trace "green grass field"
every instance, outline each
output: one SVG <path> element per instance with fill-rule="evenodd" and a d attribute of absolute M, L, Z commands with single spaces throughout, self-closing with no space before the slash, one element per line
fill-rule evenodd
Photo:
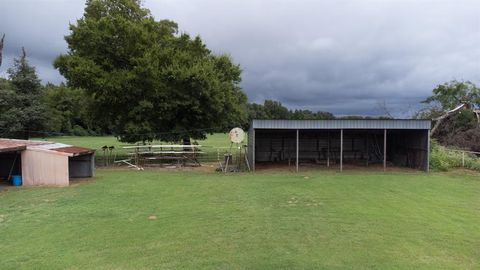
<path fill-rule="evenodd" d="M 128 144 L 120 142 L 113 136 L 59 136 L 57 137 L 51 137 L 41 140 L 46 140 L 56 142 L 97 149 L 100 149 L 104 146 L 115 146 L 115 148 L 119 149 L 123 146 Z M 207 140 L 197 140 L 198 144 L 209 147 L 227 147 L 231 144 L 229 144 L 228 134 L 215 133 L 217 134 L 208 135 Z M 160 142 L 153 142 L 156 143 L 162 143 Z"/>
<path fill-rule="evenodd" d="M 38 139 L 36 140 L 46 140 L 54 142 L 63 143 L 78 146 L 96 149 L 97 151 L 97 159 L 101 160 L 103 155 L 102 146 L 114 146 L 117 156 L 126 156 L 129 150 L 123 149 L 122 146 L 131 145 L 120 142 L 113 136 L 59 136 L 57 137 L 53 137 Z M 217 159 L 217 151 L 224 152 L 231 145 L 227 134 L 218 133 L 214 134 L 208 135 L 206 140 L 199 140 L 195 142 L 202 146 L 202 150 L 205 154 L 202 159 L 211 161 Z M 156 141 L 151 144 L 170 144 L 168 143 Z"/>
<path fill-rule="evenodd" d="M 356 173 L 310 172 L 301 174 L 265 172 L 226 175 L 200 172 L 98 170 L 96 178 L 64 188 L 12 188 L 0 192 L 0 269 L 476 269 L 480 268 L 480 175 L 462 172 L 445 174 L 401 173 Z"/>

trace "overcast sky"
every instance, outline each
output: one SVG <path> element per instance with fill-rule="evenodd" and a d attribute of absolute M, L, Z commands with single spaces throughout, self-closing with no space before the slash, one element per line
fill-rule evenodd
<path fill-rule="evenodd" d="M 350 114 L 377 115 L 382 113 L 378 104 L 384 102 L 396 117 L 408 116 L 436 85 L 453 79 L 470 80 L 480 85 L 480 0 L 244 0 L 144 0 L 144 6 L 150 9 L 156 19 L 171 19 L 178 23 L 181 31 L 200 36 L 214 52 L 230 54 L 243 70 L 243 87 L 251 102 L 261 102 L 265 99 L 277 99 L 288 107 L 328 111 L 339 115 Z M 68 22 L 74 22 L 83 15 L 84 0 L 0 0 L 0 33 L 6 33 L 4 53 L 4 62 L 0 68 L 0 76 L 6 76 L 6 69 L 24 45 L 31 62 L 36 68 L 43 82 L 60 83 L 63 79 L 52 66 L 52 61 L 57 55 L 66 51 L 66 44 L 63 38 L 68 32 Z"/>

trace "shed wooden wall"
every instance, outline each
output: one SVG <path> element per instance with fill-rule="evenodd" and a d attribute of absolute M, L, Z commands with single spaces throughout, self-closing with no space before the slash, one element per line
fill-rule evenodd
<path fill-rule="evenodd" d="M 22 171 L 23 185 L 26 186 L 40 185 L 61 186 L 69 186 L 69 171 L 68 156 L 43 151 L 29 150 L 28 149 L 22 152 Z"/>

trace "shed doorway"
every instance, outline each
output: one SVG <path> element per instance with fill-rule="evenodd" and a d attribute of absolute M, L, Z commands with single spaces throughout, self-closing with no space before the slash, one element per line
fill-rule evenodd
<path fill-rule="evenodd" d="M 14 151 L 10 152 L 1 152 L 0 155 L 0 185 L 11 185 L 11 176 L 16 175 L 21 175 L 22 170 L 21 163 L 21 152 L 17 151 Z"/>
<path fill-rule="evenodd" d="M 81 155 L 69 157 L 68 165 L 69 171 L 69 177 L 70 179 L 75 178 L 82 178 L 93 177 L 94 173 L 94 154 L 84 154 L 86 155 Z"/>

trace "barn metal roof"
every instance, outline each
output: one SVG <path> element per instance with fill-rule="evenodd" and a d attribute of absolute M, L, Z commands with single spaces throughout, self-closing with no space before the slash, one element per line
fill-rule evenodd
<path fill-rule="evenodd" d="M 429 130 L 431 127 L 431 120 L 398 119 L 389 119 L 385 120 L 375 119 L 366 119 L 356 120 L 338 119 L 336 120 L 252 120 L 251 127 L 255 129 L 406 129 Z"/>

